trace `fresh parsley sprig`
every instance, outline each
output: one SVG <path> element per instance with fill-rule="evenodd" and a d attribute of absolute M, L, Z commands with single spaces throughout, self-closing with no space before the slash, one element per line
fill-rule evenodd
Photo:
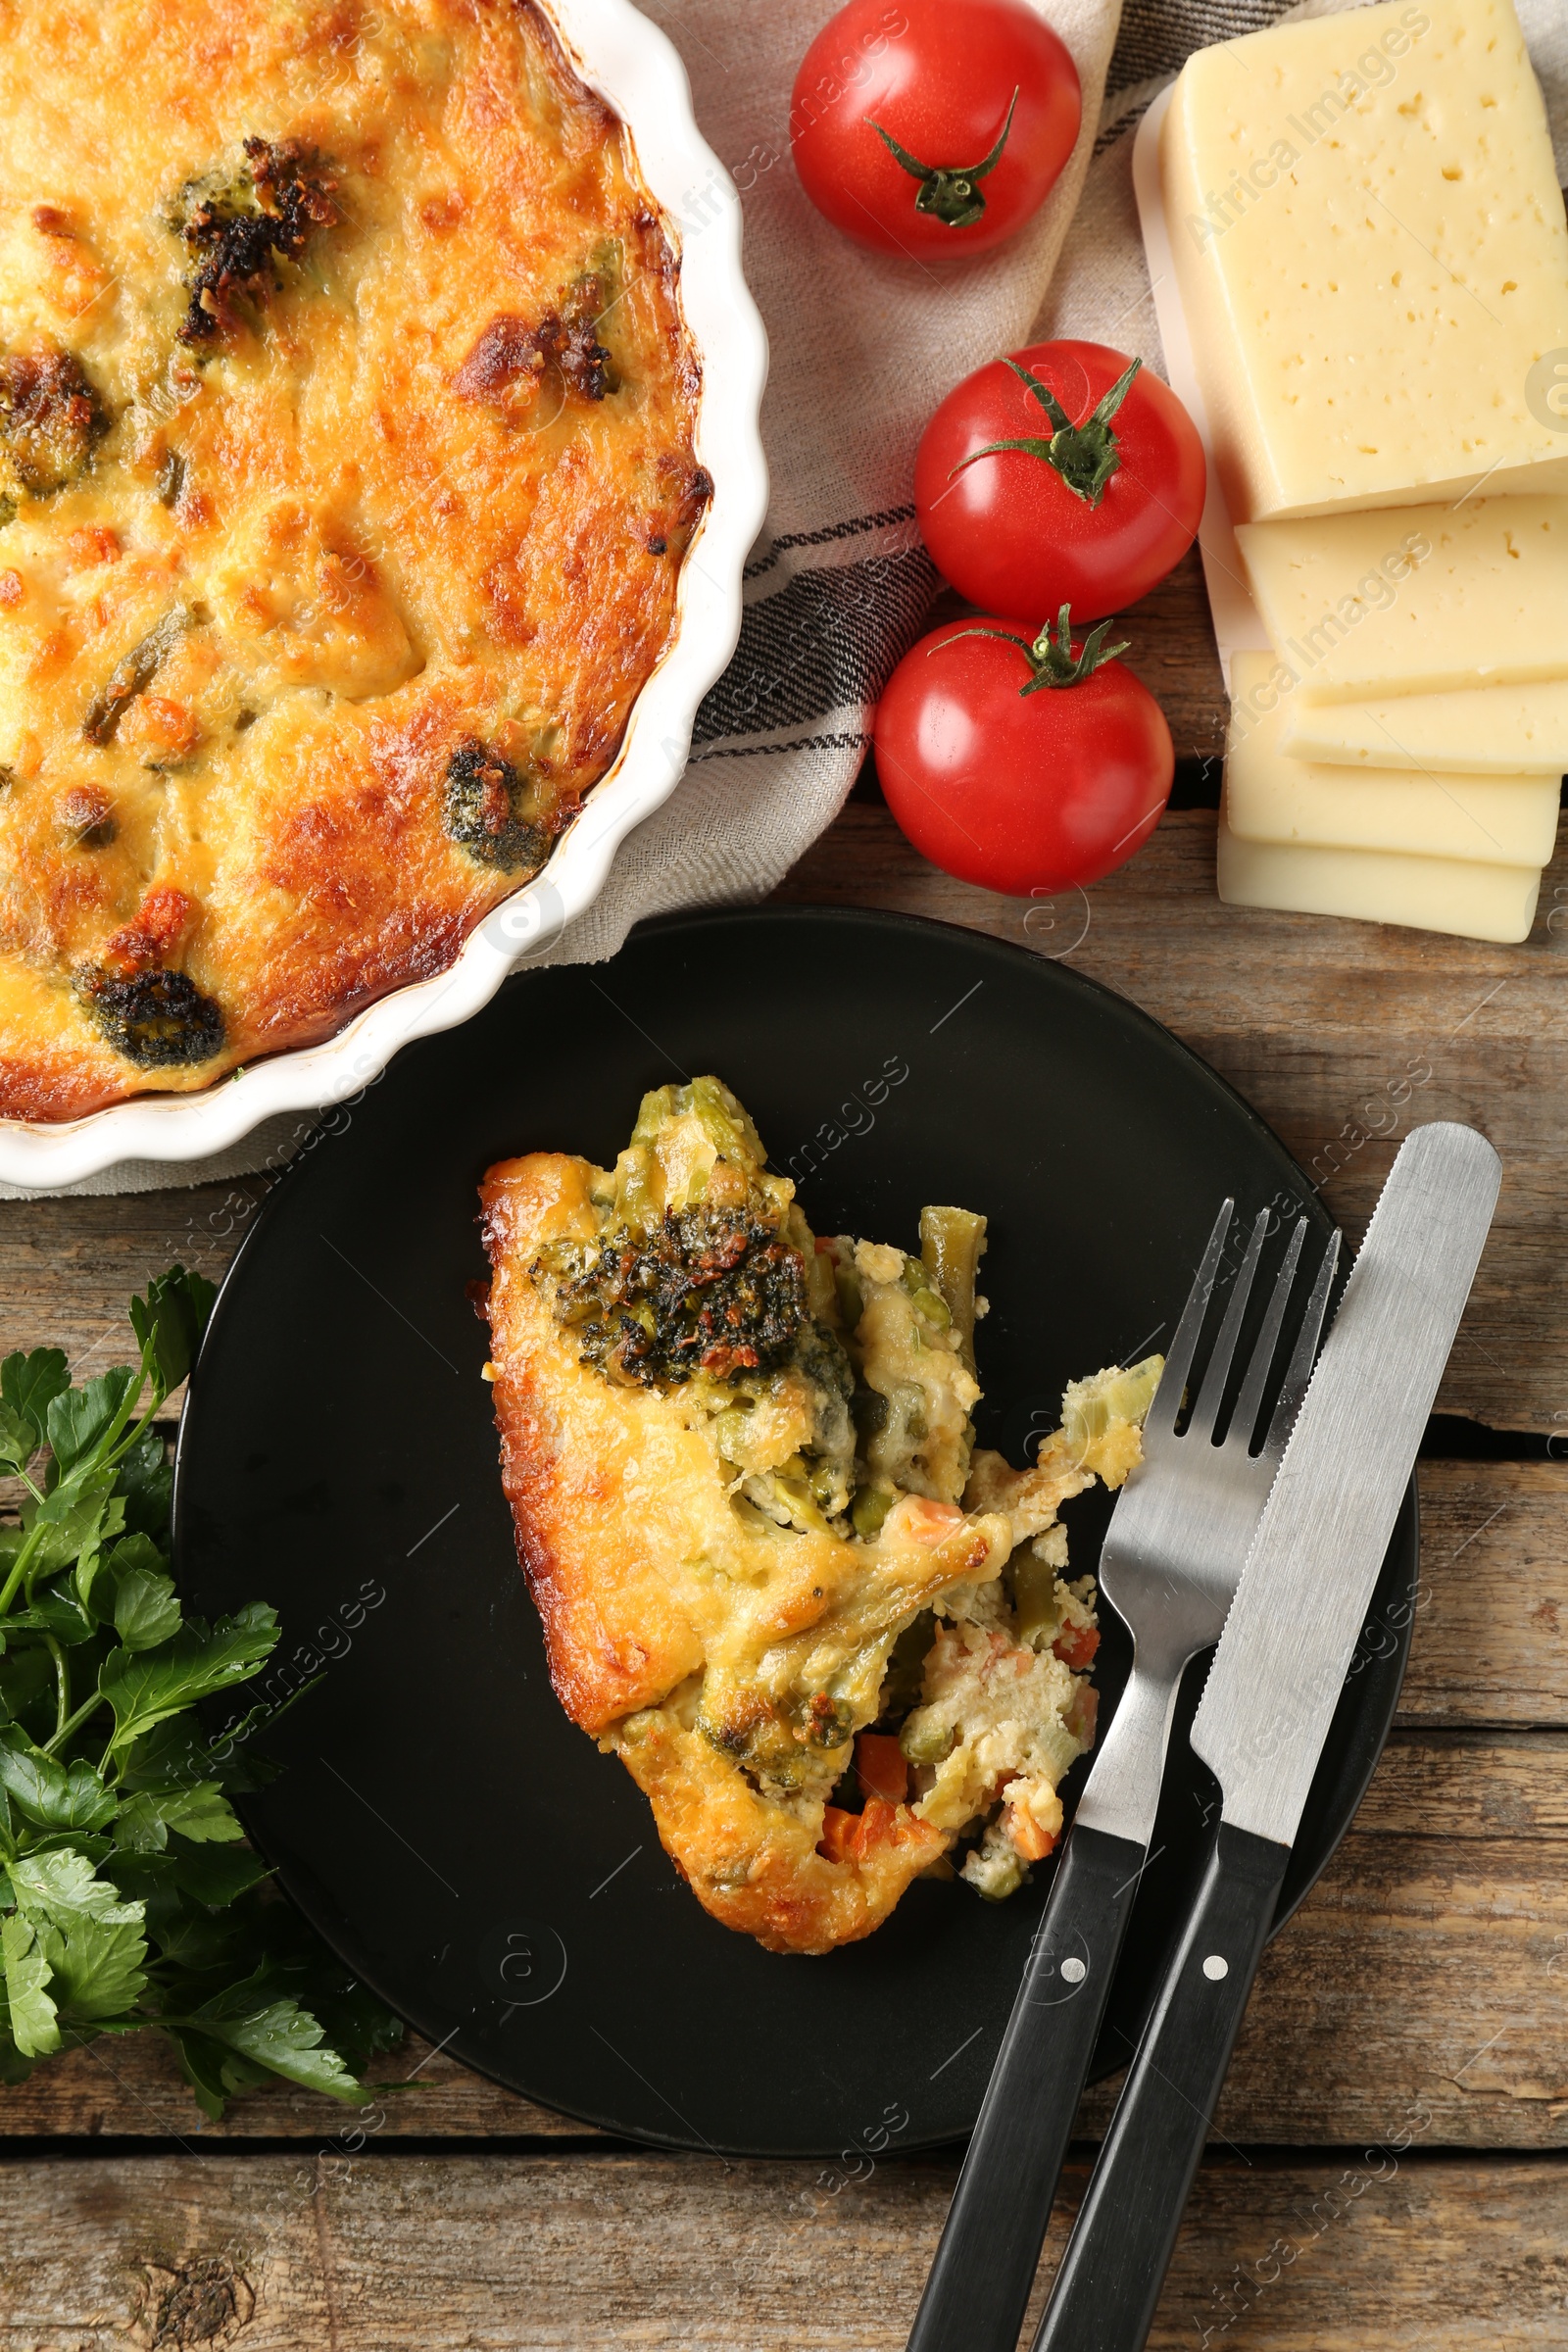
<path fill-rule="evenodd" d="M 0 1475 L 22 1486 L 18 1521 L 0 1527 L 0 2082 L 20 2082 L 43 2057 L 103 2035 L 152 2028 L 169 2035 L 203 2110 L 217 2121 L 229 2095 L 277 2077 L 357 2104 L 368 2095 L 359 2079 L 372 2056 L 401 2037 L 402 2026 L 363 1990 L 270 1886 L 228 1798 L 272 1777 L 237 1737 L 208 1744 L 195 1703 L 244 1685 L 270 1656 L 279 1635 L 274 1611 L 259 1602 L 211 1624 L 183 1612 L 166 1557 L 172 1479 L 155 1417 L 191 1366 L 216 1295 L 204 1277 L 173 1266 L 129 1305 L 139 1359 L 74 1388 L 64 1352 L 46 1348 L 0 1362 Z"/>

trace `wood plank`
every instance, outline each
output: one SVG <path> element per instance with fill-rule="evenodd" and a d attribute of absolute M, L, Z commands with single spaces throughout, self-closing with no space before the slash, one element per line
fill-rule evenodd
<path fill-rule="evenodd" d="M 1421 1464 L 1422 1574 L 1410 1663 L 1400 1700 L 1400 1723 L 1568 1727 L 1568 1464 L 1545 1462 L 1427 1462 Z"/>
<path fill-rule="evenodd" d="M 11 2352 L 237 2343 L 243 2352 L 894 2352 L 904 2341 L 956 2176 L 951 2164 L 889 2164 L 835 2195 L 810 2167 L 608 2154 L 596 2159 L 368 2157 L 353 2160 L 122 2158 L 12 2167 L 0 2222 L 0 2346 Z M 1201 2169 L 1151 2339 L 1155 2352 L 1224 2342 L 1228 2352 L 1473 2351 L 1561 2345 L 1568 2274 L 1568 2163 L 1553 2159 L 1436 2161 L 1389 2146 L 1350 2159 L 1251 2164 L 1212 2159 Z M 1074 2165 L 1035 2293 L 1034 2322 L 1084 2180 Z"/>
<path fill-rule="evenodd" d="M 976 928 L 1062 959 L 1133 999 L 1201 1054 L 1252 1102 L 1322 1187 L 1330 1208 L 1357 1239 L 1399 1139 L 1411 1122 L 1453 1116 L 1479 1125 L 1501 1152 L 1506 1168 L 1498 1215 L 1439 1405 L 1505 1429 L 1568 1431 L 1568 1200 L 1561 1182 L 1568 1090 L 1568 845 L 1547 871 L 1533 938 L 1517 948 L 1460 941 L 1419 931 L 1221 906 L 1213 891 L 1213 813 L 1174 810 L 1132 863 L 1090 891 L 1036 905 L 977 891 L 936 871 L 904 841 L 884 807 L 857 802 L 804 858 L 775 896 L 782 902 L 880 906 Z"/>
<path fill-rule="evenodd" d="M 150 2139 L 180 2142 L 189 2151 L 255 2140 L 289 2140 L 332 2155 L 354 2150 L 366 2133 L 384 2138 L 598 2139 L 591 2128 L 501 2089 L 413 2034 L 373 2070 L 375 2082 L 411 2082 L 410 2089 L 390 2092 L 363 2111 L 279 2082 L 232 2100 L 221 2124 L 207 2121 L 181 2078 L 172 2050 L 150 2033 L 104 2040 L 49 2060 L 22 2084 L 0 2087 L 0 2151 L 17 2142 L 49 2138 Z"/>
<path fill-rule="evenodd" d="M 1350 1834 L 1308 1902 L 1265 1959 L 1216 2124 L 1220 2137 L 1243 2145 L 1348 2144 L 1395 2130 L 1390 2120 L 1421 2108 L 1426 2144 L 1533 2149 L 1568 2146 L 1568 1733 L 1420 1732 L 1396 1733 Z M 289 2137 L 330 2152 L 352 2151 L 365 2126 L 324 2102 L 279 2087 L 236 2100 L 222 2126 L 203 2126 L 169 2053 L 138 2037 L 98 2044 L 40 2069 L 26 2084 L 0 2091 L 0 2136 L 14 2142 L 62 2134 L 181 2138 L 189 2147 Z M 418 2088 L 388 2099 L 367 2120 L 371 2137 L 523 2137 L 582 2133 L 580 2128 L 495 2089 L 416 2042 L 387 2073 L 416 2075 Z M 1082 2131 L 1102 2131 L 1112 2093 L 1102 2085 L 1086 2102 Z"/>
<path fill-rule="evenodd" d="M 113 1196 L 0 1202 L 0 1349 L 63 1347 L 78 1379 L 89 1377 L 133 1353 L 126 1314 L 127 1301 L 154 1276 L 175 1261 L 220 1282 L 267 1187 L 262 1178 L 241 1178 L 229 1183 Z"/>

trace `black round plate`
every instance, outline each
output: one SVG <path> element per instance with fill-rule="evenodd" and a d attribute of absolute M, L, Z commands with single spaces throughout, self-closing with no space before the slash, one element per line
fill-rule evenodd
<path fill-rule="evenodd" d="M 1225 1083 L 1136 1007 L 1056 963 L 959 930 L 876 913 L 777 909 L 672 921 L 642 930 L 610 965 L 522 974 L 461 1029 L 418 1044 L 307 1149 L 271 1194 L 224 1285 L 190 1391 L 177 1461 L 174 1539 L 182 1590 L 207 1615 L 269 1598 L 284 1626 L 263 1695 L 322 1678 L 258 1743 L 286 1770 L 242 1811 L 292 1897 L 360 1977 L 432 2041 L 533 2099 L 637 2139 L 739 2153 L 810 2154 L 941 2143 L 971 2129 L 1050 1878 L 992 1907 L 961 1886 L 919 1881 L 872 1938 L 823 1958 L 772 1956 L 708 1918 L 662 1852 L 643 1795 L 564 1716 L 552 1692 L 502 1494 L 480 1326 L 464 1287 L 484 1274 L 474 1189 L 490 1161 L 540 1147 L 614 1159 L 647 1087 L 712 1070 L 744 1100 L 817 1228 L 912 1243 L 922 1202 L 958 1201 L 990 1216 L 979 1437 L 1016 1459 L 1054 1419 L 1065 1381 L 1167 1340 L 1221 1198 L 1329 1223 L 1297 1163 Z M 1417 1555 L 1412 1491 L 1303 1820 L 1280 1914 L 1298 1904 L 1342 1837 L 1382 1746 L 1402 1674 Z M 1204 1668 L 1195 1667 L 1097 2071 L 1124 2062 L 1214 1833 L 1218 1791 L 1184 1739 Z M 1077 1571 L 1093 1568 L 1108 1503 L 1092 1494 L 1067 1507 Z M 1126 1676 L 1127 1641 L 1109 1613 L 1098 1679 L 1107 1710 Z"/>

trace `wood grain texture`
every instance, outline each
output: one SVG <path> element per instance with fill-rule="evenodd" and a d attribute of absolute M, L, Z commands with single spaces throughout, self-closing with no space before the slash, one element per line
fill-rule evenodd
<path fill-rule="evenodd" d="M 1422 1469 L 1423 1577 L 1399 1724 L 1348 1839 L 1303 1912 L 1266 1961 L 1218 2121 L 1224 2135 L 1243 2143 L 1341 2143 L 1379 2130 L 1415 2098 L 1428 2105 L 1430 2141 L 1527 2148 L 1568 2145 L 1568 1465 L 1431 1462 Z M 361 2129 L 357 2117 L 281 2086 L 236 2100 L 222 2126 L 205 2125 L 168 2053 L 134 2036 L 73 2053 L 0 2094 L 0 2143 L 55 2136 L 178 2137 L 193 2146 L 280 2137 L 340 2150 Z M 523 2138 L 584 2135 L 584 2128 L 498 2089 L 414 2041 L 384 2071 L 416 2086 L 382 2102 L 376 2137 Z M 1107 2094 L 1096 2093 L 1086 2109 L 1085 2130 L 1102 2129 Z M 1485 2062 L 1465 2063 L 1499 2029 Z"/>
<path fill-rule="evenodd" d="M 266 1190 L 266 1179 L 250 1176 L 227 1183 L 116 1196 L 0 1201 L 0 1349 L 52 1346 L 66 1348 L 75 1380 L 88 1378 L 133 1353 L 126 1314 L 127 1301 L 153 1277 L 176 1260 L 218 1283 L 225 1271 Z"/>
<path fill-rule="evenodd" d="M 1132 863 L 1090 891 L 1033 905 L 981 892 L 939 873 L 910 848 L 881 806 L 856 803 L 808 854 L 776 895 L 781 902 L 879 906 L 976 928 L 1062 960 L 1134 1000 L 1200 1053 L 1253 1103 L 1315 1179 L 1334 1213 L 1357 1240 L 1408 1124 L 1451 1116 L 1478 1125 L 1502 1154 L 1505 1174 L 1497 1217 L 1440 1398 L 1440 1408 L 1513 1430 L 1568 1430 L 1568 1199 L 1562 1181 L 1568 1051 L 1568 847 L 1547 871 L 1532 940 L 1509 948 L 1384 926 L 1225 907 L 1213 893 L 1213 813 L 1174 810 Z"/>
<path fill-rule="evenodd" d="M 1420 1466 L 1422 1571 L 1410 1662 L 1400 1699 L 1401 1724 L 1471 1726 L 1490 1724 L 1568 1729 L 1568 1463 L 1427 1462 Z"/>
<path fill-rule="evenodd" d="M 888 2165 L 836 2197 L 816 2185 L 812 2167 L 612 2154 L 565 2163 L 538 2157 L 74 2161 L 38 2164 L 10 2174 L 0 2227 L 0 2347 L 15 2352 L 109 2352 L 110 2346 L 239 2345 L 242 2352 L 895 2352 L 903 2343 L 951 2191 L 955 2168 L 945 2163 Z M 1561 2343 L 1568 2279 L 1568 2163 L 1553 2159 L 1435 2161 L 1387 2145 L 1347 2159 L 1249 2164 L 1212 2158 L 1200 2172 L 1152 2337 L 1154 2352 L 1223 2343 L 1229 2352 L 1503 2352 Z M 1048 2286 L 1084 2176 L 1074 2165 L 1038 2282 L 1031 2324 Z"/>

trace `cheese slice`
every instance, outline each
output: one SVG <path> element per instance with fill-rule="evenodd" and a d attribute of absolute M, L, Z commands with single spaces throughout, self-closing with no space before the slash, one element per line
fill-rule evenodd
<path fill-rule="evenodd" d="M 1304 687 L 1287 695 L 1280 744 L 1292 756 L 1344 766 L 1424 770 L 1432 774 L 1543 775 L 1559 779 L 1568 768 L 1568 679 L 1513 686 L 1495 686 L 1361 703 L 1326 702 Z M 1270 680 L 1284 676 L 1276 663 Z"/>
<path fill-rule="evenodd" d="M 1510 0 L 1393 2 L 1278 26 L 1197 52 L 1180 74 L 1161 134 L 1161 177 L 1175 265 L 1224 490 L 1234 518 L 1313 514 L 1343 506 L 1454 498 L 1489 477 L 1494 491 L 1568 489 L 1568 439 L 1550 405 L 1553 361 L 1568 345 L 1568 240 L 1544 104 Z"/>
<path fill-rule="evenodd" d="M 1377 769 L 1355 770 L 1294 759 L 1280 746 L 1286 704 L 1258 716 L 1247 698 L 1265 683 L 1274 663 L 1268 654 L 1239 651 L 1233 656 L 1232 682 L 1235 695 L 1225 775 L 1225 816 L 1238 839 L 1274 844 L 1383 851 L 1504 865 L 1542 867 L 1551 858 L 1560 801 L 1558 779 L 1453 775 L 1442 777 Z"/>
<path fill-rule="evenodd" d="M 1553 497 L 1488 498 L 1453 509 L 1410 508 L 1239 526 L 1237 536 L 1252 592 L 1278 655 L 1324 700 L 1357 700 L 1568 677 L 1568 499 Z"/>
<path fill-rule="evenodd" d="M 1382 922 L 1506 944 L 1525 941 L 1533 924 L 1541 879 L 1538 869 L 1365 851 L 1269 845 L 1240 840 L 1221 819 L 1217 843 L 1216 878 L 1219 897 L 1225 904 Z"/>

